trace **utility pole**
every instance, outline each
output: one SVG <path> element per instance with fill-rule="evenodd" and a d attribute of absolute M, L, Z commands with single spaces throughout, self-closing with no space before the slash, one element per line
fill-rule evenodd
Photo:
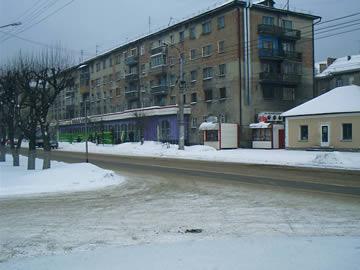
<path fill-rule="evenodd" d="M 183 67 L 183 60 L 184 60 L 181 54 L 179 52 L 180 64 L 180 75 L 179 94 L 179 142 L 178 149 L 180 150 L 184 150 L 185 138 L 185 132 L 184 113 L 184 108 L 183 95 L 183 91 L 186 85 L 184 80 Z"/>
<path fill-rule="evenodd" d="M 88 120 L 87 103 L 87 95 L 86 95 L 85 99 L 84 103 L 85 102 L 85 130 L 86 147 L 86 163 L 89 163 L 88 154 L 88 122 L 87 124 Z"/>

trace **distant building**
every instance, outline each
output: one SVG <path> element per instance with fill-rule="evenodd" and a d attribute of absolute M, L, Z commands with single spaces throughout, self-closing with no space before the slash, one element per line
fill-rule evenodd
<path fill-rule="evenodd" d="M 355 84 L 360 86 L 360 55 L 353 55 L 335 59 L 337 58 L 328 58 L 326 62 L 320 62 L 315 66 L 315 70 L 317 70 L 315 78 L 316 92 L 317 96 L 329 91 L 337 87 Z"/>
<path fill-rule="evenodd" d="M 360 151 L 360 86 L 350 85 L 336 88 L 282 114 L 285 118 L 286 148 L 298 148 L 302 149 L 313 148 L 325 148 L 355 150 Z"/>
<path fill-rule="evenodd" d="M 239 141 L 242 146 L 251 146 L 252 132 L 249 126 L 263 112 L 282 112 L 313 98 L 313 72 L 314 60 L 313 55 L 314 41 L 312 33 L 314 20 L 320 18 L 313 15 L 275 8 L 273 0 L 259 1 L 252 5 L 244 1 L 234 0 L 158 31 L 85 61 L 75 73 L 75 86 L 62 93 L 57 100 L 52 110 L 52 118 L 60 126 L 60 133 L 71 133 L 84 132 L 85 99 L 89 101 L 87 108 L 90 119 L 89 127 L 91 132 L 112 131 L 116 141 L 137 141 L 144 136 L 145 140 L 153 140 L 178 142 L 179 134 L 178 105 L 181 100 L 185 105 L 185 141 L 189 144 L 201 144 L 203 136 L 199 129 L 200 124 L 210 116 L 216 116 L 221 123 L 234 123 L 239 125 Z M 180 89 L 179 75 L 179 59 L 183 59 L 185 88 Z"/>

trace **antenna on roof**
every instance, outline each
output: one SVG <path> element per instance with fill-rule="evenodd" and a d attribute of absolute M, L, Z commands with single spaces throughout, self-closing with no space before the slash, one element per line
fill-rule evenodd
<path fill-rule="evenodd" d="M 151 18 L 149 15 L 148 21 L 149 35 L 151 32 Z"/>
<path fill-rule="evenodd" d="M 290 7 L 289 8 L 290 2 L 290 0 L 287 0 L 286 6 L 288 11 L 289 11 Z"/>
<path fill-rule="evenodd" d="M 98 45 L 96 45 L 96 55 L 98 55 L 100 46 Z"/>
<path fill-rule="evenodd" d="M 171 24 L 171 22 L 175 19 L 172 17 L 170 17 L 168 25 L 169 27 Z"/>

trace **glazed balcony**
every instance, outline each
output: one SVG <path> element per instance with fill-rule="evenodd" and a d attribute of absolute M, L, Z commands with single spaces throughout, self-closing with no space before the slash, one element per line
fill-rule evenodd
<path fill-rule="evenodd" d="M 135 81 L 139 80 L 139 75 L 137 71 L 134 71 L 130 73 L 126 73 L 125 76 L 125 80 L 128 81 Z"/>
<path fill-rule="evenodd" d="M 125 64 L 131 66 L 138 64 L 139 60 L 139 59 L 138 55 L 130 55 L 132 56 L 128 56 L 125 60 Z"/>
<path fill-rule="evenodd" d="M 125 97 L 131 100 L 138 99 L 139 99 L 140 95 L 139 93 L 139 89 L 126 89 L 125 92 Z"/>
<path fill-rule="evenodd" d="M 301 39 L 301 31 L 299 30 L 291 29 L 287 29 L 279 26 L 263 24 L 259 24 L 261 25 L 258 25 L 258 34 L 272 35 L 275 36 L 280 37 L 284 39 L 297 40 Z"/>
<path fill-rule="evenodd" d="M 165 45 L 158 45 L 160 46 L 155 46 L 150 49 L 150 54 L 153 55 L 162 54 L 166 54 L 167 50 L 167 46 Z"/>
<path fill-rule="evenodd" d="M 287 85 L 296 85 L 300 83 L 301 81 L 301 75 L 295 74 L 278 73 L 266 72 L 261 72 L 259 76 L 260 82 L 260 83 L 264 84 L 268 84 Z"/>
<path fill-rule="evenodd" d="M 151 94 L 156 95 L 167 95 L 169 93 L 169 89 L 168 85 L 164 84 L 159 84 L 161 85 L 155 85 L 151 87 Z"/>
<path fill-rule="evenodd" d="M 167 72 L 167 66 L 164 64 L 160 65 L 150 67 L 149 74 L 153 75 L 157 75 L 166 74 Z"/>
<path fill-rule="evenodd" d="M 289 60 L 301 62 L 302 60 L 302 53 L 293 51 L 287 51 L 272 49 L 259 48 L 259 58 L 265 60 Z"/>

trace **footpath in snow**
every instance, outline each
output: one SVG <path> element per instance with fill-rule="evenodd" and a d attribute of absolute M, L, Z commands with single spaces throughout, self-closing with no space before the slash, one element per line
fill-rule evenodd
<path fill-rule="evenodd" d="M 79 269 L 96 270 L 106 269 L 111 270 L 119 269 L 134 270 L 142 269 L 153 270 L 163 269 L 176 270 L 197 270 L 202 269 L 235 270 L 241 269 L 252 270 L 266 269 L 271 270 L 301 270 L 305 269 L 334 270 L 344 269 L 349 270 L 359 270 L 360 258 L 360 238 L 352 237 L 324 237 L 320 238 L 312 237 L 281 237 L 273 238 L 259 237 L 257 238 L 244 238 L 229 240 L 221 240 L 186 242 L 167 244 L 156 244 L 122 247 L 110 247 L 75 253 L 60 255 L 29 258 L 0 264 L 0 269 L 12 269 L 45 270 L 49 269 L 56 270 L 75 270 Z"/>
<path fill-rule="evenodd" d="M 218 151 L 211 147 L 200 145 L 185 147 L 185 151 L 179 151 L 177 145 L 168 145 L 157 142 L 147 141 L 142 145 L 139 143 L 125 143 L 118 145 L 97 145 L 89 142 L 89 151 L 92 153 L 97 153 L 119 155 L 126 155 L 152 157 L 177 158 L 198 160 L 258 164 L 310 167 L 356 170 L 360 170 L 360 153 L 346 152 L 332 152 L 310 151 L 284 150 L 239 149 L 227 150 L 222 150 Z M 85 152 L 85 143 L 73 143 L 73 144 L 61 142 L 59 151 Z"/>
<path fill-rule="evenodd" d="M 61 162 L 52 161 L 52 168 L 47 170 L 42 170 L 42 159 L 36 159 L 36 171 L 29 171 L 26 169 L 27 165 L 27 158 L 23 156 L 20 157 L 20 167 L 13 167 L 11 154 L 6 156 L 7 161 L 0 163 L 0 197 L 18 195 L 22 195 L 59 192 L 69 192 L 91 190 L 120 184 L 124 181 L 123 177 L 118 175 L 111 171 L 102 169 L 94 165 L 85 163 L 69 164 Z"/>

